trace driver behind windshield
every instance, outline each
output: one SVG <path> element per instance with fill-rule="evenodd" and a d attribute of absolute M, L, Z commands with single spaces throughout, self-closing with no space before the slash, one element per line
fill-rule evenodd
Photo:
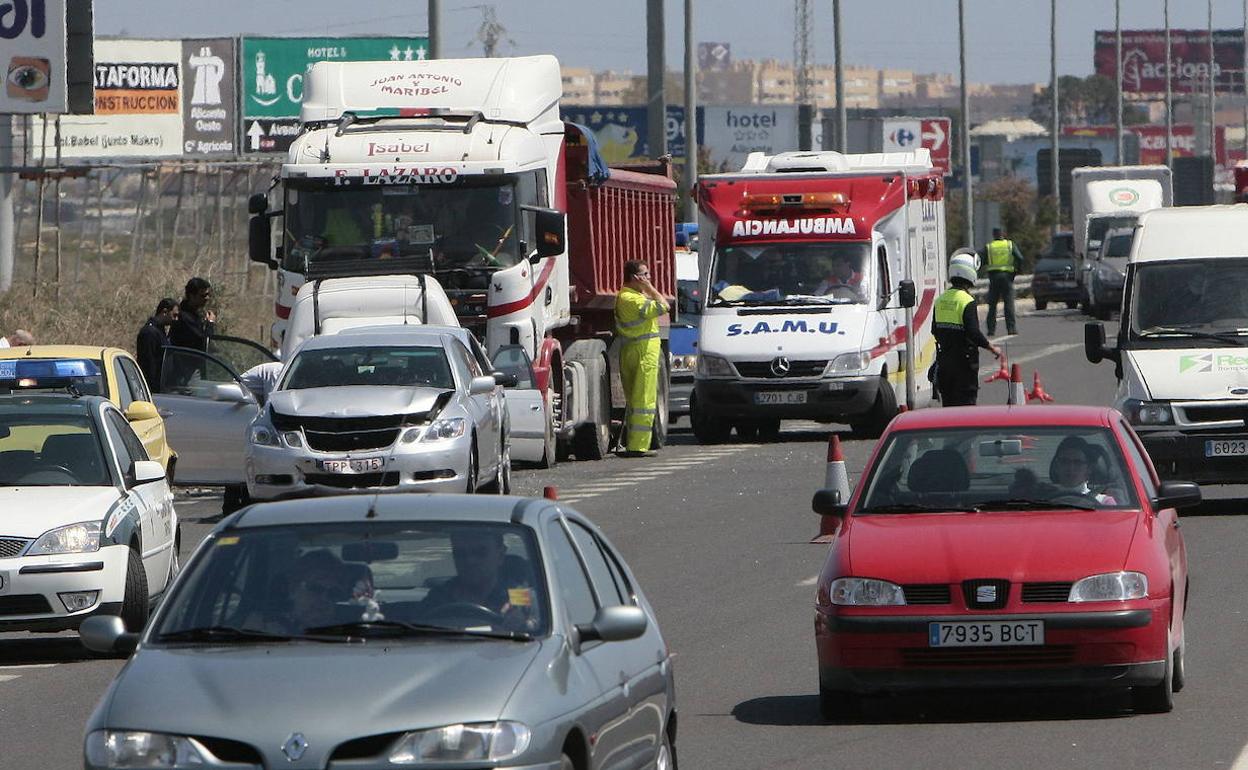
<path fill-rule="evenodd" d="M 1032 471 L 1025 469 L 1018 469 L 1011 490 L 1013 496 L 1033 497 L 1038 494 L 1050 499 L 1066 496 L 1082 497 L 1090 504 L 1113 506 L 1118 504 L 1117 500 L 1104 489 L 1094 490 L 1092 486 L 1092 470 L 1097 460 L 1097 451 L 1089 443 L 1079 436 L 1068 436 L 1060 442 L 1050 465 L 1049 475 L 1052 487 L 1041 487 Z"/>
<path fill-rule="evenodd" d="M 863 274 L 855 270 L 848 257 L 842 254 L 837 254 L 832 257 L 830 269 L 822 282 L 815 288 L 814 295 L 823 296 L 839 292 L 850 292 L 857 299 L 861 299 L 863 295 Z"/>
<path fill-rule="evenodd" d="M 508 560 L 502 532 L 484 530 L 480 531 L 459 531 L 451 534 L 451 550 L 456 572 L 455 576 L 431 589 L 421 604 L 422 613 L 435 615 L 444 608 L 449 610 L 456 605 L 472 605 L 484 608 L 503 617 L 507 627 L 523 628 L 533 612 L 533 594 L 528 576 L 512 574 L 515 570 L 506 569 Z"/>
<path fill-rule="evenodd" d="M 285 607 L 278 610 L 252 613 L 244 624 L 245 628 L 273 633 L 303 633 L 305 629 L 331 625 L 345 620 L 339 615 L 341 603 L 353 598 L 355 577 L 345 563 L 329 550 L 321 549 L 301 554 L 285 577 L 285 586 L 289 600 Z"/>

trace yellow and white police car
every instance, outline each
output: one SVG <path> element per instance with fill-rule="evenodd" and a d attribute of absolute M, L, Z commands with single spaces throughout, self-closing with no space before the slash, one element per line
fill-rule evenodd
<path fill-rule="evenodd" d="M 120 615 L 129 629 L 138 631 L 146 621 L 151 603 L 164 592 L 178 571 L 178 521 L 163 467 L 149 455 L 122 412 L 105 397 L 79 395 L 71 389 L 64 395 L 12 392 L 0 396 L 0 631 L 39 631 L 76 630 L 84 618 L 96 614 Z"/>

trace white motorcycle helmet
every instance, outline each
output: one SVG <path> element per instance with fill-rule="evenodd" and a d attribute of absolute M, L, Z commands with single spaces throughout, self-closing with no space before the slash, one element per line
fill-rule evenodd
<path fill-rule="evenodd" d="M 972 284 L 976 281 L 977 275 L 977 271 L 964 259 L 956 259 L 956 261 L 951 261 L 949 268 L 949 277 L 951 280 L 955 278 L 961 278 Z"/>
<path fill-rule="evenodd" d="M 979 255 L 975 250 L 968 247 L 958 248 L 951 256 L 950 261 L 951 265 L 957 262 L 964 262 L 970 265 L 973 270 L 978 271 L 981 266 L 981 260 Z"/>

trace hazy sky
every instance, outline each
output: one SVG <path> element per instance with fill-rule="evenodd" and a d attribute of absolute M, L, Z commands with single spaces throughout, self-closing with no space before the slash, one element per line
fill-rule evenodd
<path fill-rule="evenodd" d="M 97 35 L 184 37 L 239 34 L 302 35 L 423 34 L 427 27 L 426 0 L 100 0 L 95 5 Z M 645 72 L 645 0 L 494 0 L 497 16 L 515 45 L 503 44 L 504 54 L 554 53 L 566 64 Z M 957 72 L 956 0 L 843 0 L 845 63 L 940 72 Z M 1039 0 L 966 0 L 968 23 L 968 78 L 978 82 L 1039 82 L 1048 80 L 1049 3 Z M 793 13 L 791 0 L 695 0 L 695 41 L 730 42 L 734 58 L 793 58 Z M 1063 74 L 1091 73 L 1093 29 L 1113 27 L 1113 0 L 1058 0 L 1059 71 Z M 444 56 L 480 55 L 475 39 L 482 12 L 470 0 L 442 0 Z M 1122 0 L 1123 28 L 1161 28 L 1162 0 Z M 812 0 L 815 18 L 814 47 L 817 61 L 832 63 L 831 0 Z M 683 0 L 666 0 L 668 67 L 680 69 L 683 43 Z M 1170 0 L 1173 27 L 1205 27 L 1206 3 L 1199 0 Z M 1214 0 L 1214 27 L 1240 27 L 1243 23 L 1240 0 Z"/>

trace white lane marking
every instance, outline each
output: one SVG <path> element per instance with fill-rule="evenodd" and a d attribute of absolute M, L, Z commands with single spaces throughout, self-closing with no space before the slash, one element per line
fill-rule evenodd
<path fill-rule="evenodd" d="M 55 667 L 60 664 L 54 663 L 39 663 L 37 664 L 27 664 L 5 665 L 0 665 L 0 671 L 11 670 L 17 670 L 19 671 L 28 669 L 47 668 Z"/>
<path fill-rule="evenodd" d="M 0 674 L 0 683 L 2 683 L 20 678 L 20 675 L 14 675 Z"/>
<path fill-rule="evenodd" d="M 1248 770 L 1248 743 L 1241 750 L 1231 766 L 1231 770 Z"/>
<path fill-rule="evenodd" d="M 817 584 L 820 575 L 816 575 L 811 577 L 797 582 L 795 585 L 799 587 L 813 586 L 813 585 Z"/>
<path fill-rule="evenodd" d="M 1012 359 L 1008 359 L 1008 364 L 1022 364 L 1042 358 L 1082 347 L 1080 343 L 1065 343 L 1047 346 L 1031 353 Z M 994 361 L 994 365 L 980 368 L 980 376 L 987 375 L 999 370 L 1000 364 Z"/>

